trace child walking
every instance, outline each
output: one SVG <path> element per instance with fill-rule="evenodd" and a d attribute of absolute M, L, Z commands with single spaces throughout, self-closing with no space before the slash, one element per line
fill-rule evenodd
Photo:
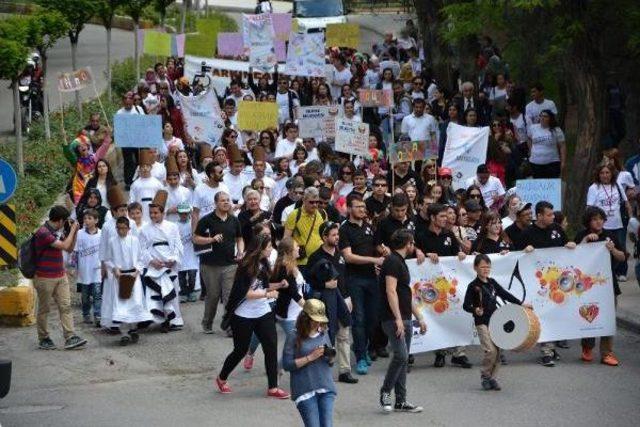
<path fill-rule="evenodd" d="M 196 281 L 198 274 L 199 263 L 194 251 L 192 230 L 191 215 L 192 209 L 189 203 L 180 203 L 177 207 L 177 211 L 180 219 L 177 223 L 183 247 L 183 255 L 178 273 L 180 292 L 180 302 L 197 302 L 197 294 L 195 289 Z"/>
<path fill-rule="evenodd" d="M 84 323 L 91 324 L 91 308 L 93 304 L 93 321 L 98 327 L 100 326 L 102 294 L 101 283 L 101 263 L 99 255 L 99 251 L 101 238 L 101 231 L 97 226 L 99 221 L 100 215 L 95 209 L 91 208 L 84 210 L 82 219 L 84 228 L 78 232 L 74 253 L 77 264 L 77 286 L 78 290 L 82 295 L 82 311 Z"/>
<path fill-rule="evenodd" d="M 515 297 L 490 277 L 491 267 L 491 260 L 486 254 L 478 254 L 474 260 L 474 268 L 478 276 L 468 285 L 463 304 L 463 309 L 473 315 L 481 347 L 484 352 L 481 370 L 481 385 L 484 390 L 502 390 L 496 379 L 496 375 L 500 362 L 500 352 L 491 339 L 488 326 L 491 317 L 498 307 L 497 298 L 532 309 L 531 305 L 522 303 Z"/>

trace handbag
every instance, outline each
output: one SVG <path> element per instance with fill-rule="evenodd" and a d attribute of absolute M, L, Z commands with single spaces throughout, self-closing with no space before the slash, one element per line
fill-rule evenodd
<path fill-rule="evenodd" d="M 616 182 L 616 187 L 618 192 L 619 198 L 619 205 L 620 213 L 624 229 L 625 228 L 626 229 L 629 223 L 630 219 L 628 212 L 626 208 L 626 204 L 623 198 L 623 195 L 619 185 Z"/>

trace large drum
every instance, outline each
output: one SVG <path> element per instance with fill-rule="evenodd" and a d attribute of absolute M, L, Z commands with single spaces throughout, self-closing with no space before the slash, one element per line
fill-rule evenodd
<path fill-rule="evenodd" d="M 491 338 L 496 346 L 504 350 L 523 351 L 530 349 L 536 344 L 540 336 L 540 324 L 537 316 L 532 310 L 516 304 L 506 304 L 495 311 L 491 317 L 489 325 L 489 330 Z"/>

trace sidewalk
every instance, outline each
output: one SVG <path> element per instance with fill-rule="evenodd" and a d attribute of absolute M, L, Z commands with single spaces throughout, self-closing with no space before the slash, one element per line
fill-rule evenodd
<path fill-rule="evenodd" d="M 634 268 L 636 260 L 631 259 L 629 263 L 629 268 L 628 281 L 625 283 L 620 283 L 620 286 L 622 294 L 618 298 L 617 316 L 618 326 L 633 330 L 635 332 L 640 332 L 640 287 L 634 272 Z"/>

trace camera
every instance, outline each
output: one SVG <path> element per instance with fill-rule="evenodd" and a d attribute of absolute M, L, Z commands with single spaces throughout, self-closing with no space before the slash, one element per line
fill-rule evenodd
<path fill-rule="evenodd" d="M 326 344 L 324 344 L 324 354 L 323 352 L 324 357 L 331 359 L 335 358 L 335 357 L 337 353 L 336 349 Z"/>
<path fill-rule="evenodd" d="M 213 66 L 207 66 L 205 61 L 202 61 L 201 64 L 201 72 L 202 74 L 206 74 L 207 72 L 211 71 L 212 67 Z"/>
<path fill-rule="evenodd" d="M 65 222 L 63 228 L 63 234 L 64 236 L 68 236 L 69 235 L 71 230 L 71 226 L 75 223 L 75 220 L 70 218 L 68 218 Z"/>

